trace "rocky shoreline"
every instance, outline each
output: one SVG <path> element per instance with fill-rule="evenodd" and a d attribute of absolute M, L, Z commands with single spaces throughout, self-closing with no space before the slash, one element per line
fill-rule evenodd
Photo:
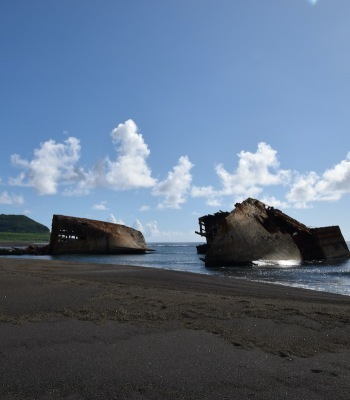
<path fill-rule="evenodd" d="M 48 244 L 33 244 L 25 242 L 0 242 L 0 256 L 10 256 L 33 255 L 45 255 L 49 254 L 49 248 Z"/>

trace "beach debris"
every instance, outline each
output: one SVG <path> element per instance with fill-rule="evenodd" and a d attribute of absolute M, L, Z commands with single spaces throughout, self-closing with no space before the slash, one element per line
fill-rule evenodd
<path fill-rule="evenodd" d="M 349 250 L 338 225 L 318 228 L 310 228 L 287 215 L 277 209 L 268 206 L 256 199 L 249 198 L 241 203 L 236 203 L 233 212 L 219 212 L 215 214 L 202 216 L 198 219 L 200 230 L 195 232 L 206 239 L 206 243 L 197 246 L 197 253 L 206 255 L 204 259 L 206 266 L 227 266 L 251 264 L 255 261 L 265 260 L 270 261 L 292 260 L 303 261 L 311 261 L 350 257 Z"/>

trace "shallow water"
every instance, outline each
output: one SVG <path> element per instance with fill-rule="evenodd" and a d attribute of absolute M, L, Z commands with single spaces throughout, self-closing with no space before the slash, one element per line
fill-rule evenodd
<path fill-rule="evenodd" d="M 305 263 L 297 263 L 292 261 L 275 263 L 258 263 L 253 266 L 243 266 L 212 268 L 207 268 L 201 260 L 202 255 L 198 255 L 196 251 L 196 243 L 149 243 L 149 247 L 156 251 L 140 255 L 93 255 L 89 256 L 83 255 L 59 256 L 33 256 L 42 259 L 59 259 L 79 262 L 102 263 L 119 265 L 135 265 L 145 267 L 152 267 L 172 270 L 185 271 L 202 274 L 223 276 L 229 279 L 233 277 L 238 278 L 304 288 L 347 295 L 350 295 L 350 260 L 335 263 L 327 262 Z"/>

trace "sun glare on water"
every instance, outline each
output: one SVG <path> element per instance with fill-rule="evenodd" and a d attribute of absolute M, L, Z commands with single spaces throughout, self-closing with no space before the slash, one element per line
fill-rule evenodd
<path fill-rule="evenodd" d="M 257 260 L 252 263 L 255 265 L 261 267 L 267 266 L 271 266 L 275 267 L 276 266 L 284 268 L 283 267 L 289 268 L 287 267 L 290 267 L 300 265 L 300 260 L 293 259 L 287 260 L 269 260 L 263 259 L 265 260 Z"/>

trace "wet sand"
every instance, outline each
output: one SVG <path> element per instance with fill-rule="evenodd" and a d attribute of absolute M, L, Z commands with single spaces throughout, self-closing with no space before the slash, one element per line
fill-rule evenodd
<path fill-rule="evenodd" d="M 7 399 L 272 399 L 349 399 L 350 387 L 350 297 L 241 280 L 148 268 L 91 264 L 2 257 L 0 263 L 0 399 Z"/>

